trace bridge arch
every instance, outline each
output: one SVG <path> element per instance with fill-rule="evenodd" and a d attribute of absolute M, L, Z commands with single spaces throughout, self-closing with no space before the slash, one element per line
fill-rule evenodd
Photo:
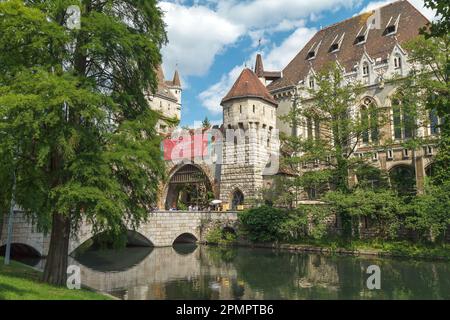
<path fill-rule="evenodd" d="M 154 247 L 153 241 L 141 233 L 135 230 L 127 230 L 126 235 L 126 245 L 134 247 Z M 76 255 L 86 250 L 92 246 L 95 242 L 97 240 L 106 233 L 100 233 L 98 234 L 94 234 L 86 235 L 74 243 L 70 251 L 70 255 Z"/>
<path fill-rule="evenodd" d="M 173 244 L 177 244 L 190 243 L 194 244 L 198 242 L 199 241 L 198 237 L 193 234 L 193 233 L 186 232 L 179 235 L 174 239 Z"/>
<path fill-rule="evenodd" d="M 32 245 L 27 243 L 16 242 L 12 242 L 14 243 L 11 243 L 11 256 L 14 260 L 15 257 L 20 258 L 24 257 L 29 258 L 38 258 L 42 257 L 42 253 L 36 248 Z M 6 251 L 6 244 L 2 244 L 0 247 L 0 256 L 4 256 Z"/>

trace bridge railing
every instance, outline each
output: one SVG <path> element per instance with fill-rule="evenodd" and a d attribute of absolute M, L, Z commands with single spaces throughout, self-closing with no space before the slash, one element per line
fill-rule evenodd
<path fill-rule="evenodd" d="M 237 218 L 238 212 L 236 211 L 204 211 L 206 210 L 199 211 L 177 210 L 159 210 L 157 211 L 152 211 L 151 213 L 156 215 L 160 214 L 169 215 L 167 216 L 174 215 L 178 215 L 182 214 L 200 216 L 200 218 L 205 219 L 224 219 L 224 218 L 236 220 Z"/>

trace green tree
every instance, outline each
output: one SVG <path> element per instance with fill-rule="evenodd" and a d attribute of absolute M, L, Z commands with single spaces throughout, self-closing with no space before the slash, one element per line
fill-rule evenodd
<path fill-rule="evenodd" d="M 450 5 L 447 1 L 435 0 L 425 0 L 425 6 L 432 9 L 436 11 L 436 17 L 434 21 L 433 21 L 429 30 L 425 29 L 424 33 L 432 37 L 448 36 L 450 33 Z"/>
<path fill-rule="evenodd" d="M 366 135 L 372 135 L 371 144 L 376 145 L 380 139 L 378 128 L 385 121 L 384 116 L 373 104 L 368 105 L 366 118 L 355 114 L 355 106 L 359 105 L 362 88 L 361 84 L 354 82 L 347 82 L 344 78 L 342 70 L 337 64 L 333 63 L 323 68 L 314 78 L 314 89 L 308 89 L 309 98 L 301 100 L 297 98 L 290 113 L 284 119 L 295 129 L 303 126 L 309 132 L 307 137 L 299 136 L 295 134 L 283 138 L 283 146 L 286 156 L 283 161 L 293 170 L 299 174 L 296 183 L 304 190 L 324 191 L 328 184 L 334 189 L 344 193 L 351 192 L 350 179 L 356 169 L 365 164 L 365 160 L 354 156 L 357 145 L 364 139 Z M 351 233 L 351 220 L 343 211 L 342 221 L 343 220 L 345 233 Z M 322 170 L 310 170 L 319 163 Z M 306 165 L 307 169 L 303 169 Z"/>
<path fill-rule="evenodd" d="M 208 118 L 209 117 L 205 117 L 205 118 L 202 122 L 202 128 L 207 129 L 211 128 L 211 124 Z"/>
<path fill-rule="evenodd" d="M 439 141 L 425 141 L 430 138 L 425 139 L 414 134 L 414 139 L 410 139 L 409 143 L 411 148 L 418 148 L 426 142 L 433 142 L 438 144 L 439 151 L 437 155 L 435 166 L 436 169 L 435 180 L 438 184 L 450 178 L 450 169 L 449 165 L 450 161 L 450 103 L 449 99 L 450 93 L 450 85 L 449 81 L 450 73 L 450 35 L 445 35 L 441 37 L 435 37 L 419 36 L 411 41 L 405 46 L 409 53 L 412 69 L 407 78 L 402 81 L 398 89 L 397 100 L 401 102 L 402 106 L 409 115 L 410 125 L 413 129 L 413 133 L 417 133 L 417 126 L 428 126 L 433 125 L 439 132 Z"/>
<path fill-rule="evenodd" d="M 413 49 L 412 54 L 413 59 L 420 63 L 429 67 L 432 73 L 428 73 L 429 77 L 424 79 L 422 83 L 423 87 L 427 88 L 428 108 L 436 112 L 442 119 L 440 131 L 439 151 L 435 163 L 435 169 L 436 173 L 434 179 L 435 184 L 440 184 L 444 183 L 450 179 L 450 104 L 449 100 L 450 92 L 449 78 L 450 74 L 450 59 L 449 55 L 450 39 L 450 5 L 448 1 L 430 0 L 425 0 L 425 6 L 436 11 L 436 17 L 429 26 L 420 31 L 425 36 L 410 44 Z"/>
<path fill-rule="evenodd" d="M 445 181 L 444 183 L 438 186 L 432 184 L 428 184 L 425 189 L 425 192 L 417 197 L 411 205 L 412 213 L 406 220 L 406 225 L 412 229 L 418 231 L 420 236 L 433 242 L 437 241 L 444 242 L 445 240 L 447 231 L 450 225 L 450 213 L 449 209 L 450 203 L 450 181 Z"/>
<path fill-rule="evenodd" d="M 164 165 L 159 156 L 159 141 L 154 128 L 158 117 L 150 108 L 144 94 L 149 90 L 154 91 L 157 85 L 156 67 L 161 63 L 160 48 L 166 41 L 162 14 L 155 1 L 80 0 L 76 1 L 22 1 L 13 0 L 0 2 L 0 87 L 0 159 L 10 159 L 0 166 L 1 171 L 15 169 L 17 174 L 17 202 L 44 231 L 51 231 L 51 241 L 44 273 L 44 281 L 58 285 L 65 285 L 69 237 L 83 221 L 90 223 L 95 233 L 105 232 L 118 237 L 127 226 L 135 227 L 148 217 L 148 209 L 156 200 L 159 182 L 164 172 Z M 66 29 L 67 17 L 66 9 L 71 5 L 78 5 L 81 11 L 81 29 Z M 10 174 L 2 173 L 0 179 L 3 186 L 11 186 Z M 1 199 L 9 196 L 2 190 Z"/>

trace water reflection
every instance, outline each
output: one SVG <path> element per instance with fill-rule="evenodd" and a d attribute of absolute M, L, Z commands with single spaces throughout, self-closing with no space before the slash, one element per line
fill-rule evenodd
<path fill-rule="evenodd" d="M 76 260 L 81 264 L 96 271 L 107 272 L 116 272 L 125 271 L 140 264 L 149 256 L 153 249 L 153 247 L 128 247 L 123 249 L 113 250 L 115 249 L 93 250 L 89 250 L 82 254 L 77 256 Z"/>
<path fill-rule="evenodd" d="M 110 250 L 102 251 L 89 251 L 70 262 L 79 264 L 82 268 L 82 282 L 89 286 L 112 294 L 122 299 L 300 299 L 450 299 L 450 268 L 448 263 L 422 261 L 341 256 L 328 256 L 313 254 L 273 251 L 264 249 L 206 247 L 187 244 L 181 244 L 174 247 L 160 248 L 129 248 L 116 252 Z M 373 264 L 380 266 L 382 274 L 381 290 L 366 290 L 367 267 Z"/>

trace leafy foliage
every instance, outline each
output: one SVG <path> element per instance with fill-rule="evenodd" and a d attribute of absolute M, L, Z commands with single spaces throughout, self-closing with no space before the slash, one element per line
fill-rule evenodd
<path fill-rule="evenodd" d="M 395 238 L 402 222 L 405 211 L 405 205 L 401 198 L 394 192 L 390 190 L 368 190 L 359 188 L 350 193 L 343 193 L 339 191 L 332 192 L 328 192 L 325 196 L 323 200 L 328 203 L 332 211 L 350 216 L 357 223 L 353 223 L 353 234 L 357 234 L 357 230 L 359 218 L 366 217 L 374 221 L 378 232 L 378 236 L 382 238 Z"/>
<path fill-rule="evenodd" d="M 279 229 L 281 225 L 286 219 L 287 216 L 284 210 L 267 206 L 262 206 L 258 208 L 253 208 L 239 213 L 238 216 L 240 222 L 246 234 L 251 241 L 256 242 L 270 242 L 279 240 Z"/>
<path fill-rule="evenodd" d="M 450 225 L 450 182 L 446 182 L 439 186 L 428 184 L 426 187 L 425 192 L 417 197 L 412 204 L 414 214 L 408 217 L 406 221 L 407 224 L 410 228 L 419 232 L 423 239 L 434 241 L 437 240 L 444 241 L 445 239 L 446 233 Z"/>
<path fill-rule="evenodd" d="M 157 87 L 156 67 L 161 63 L 160 48 L 166 41 L 162 14 L 155 1 L 93 1 L 24 1 L 13 0 L 0 2 L 0 62 L 0 160 L 0 181 L 4 187 L 0 192 L 0 205 L 9 197 L 12 180 L 8 172 L 15 170 L 17 174 L 17 202 L 44 231 L 49 231 L 57 219 L 76 228 L 82 220 L 90 221 L 96 233 L 105 232 L 115 235 L 122 235 L 125 223 L 135 227 L 147 218 L 149 207 L 156 202 L 159 182 L 164 174 L 164 165 L 159 156 L 159 140 L 154 129 L 158 116 L 150 109 L 145 95 Z M 68 239 L 69 228 L 54 231 L 50 252 L 47 267 L 64 265 L 67 253 L 53 251 L 63 239 Z M 67 30 L 65 26 L 68 18 L 65 9 L 74 4 L 81 8 L 81 29 Z M 61 274 L 54 284 L 63 284 L 65 274 Z"/>
<path fill-rule="evenodd" d="M 207 242 L 209 243 L 221 245 L 230 245 L 236 242 L 237 238 L 236 234 L 226 229 L 219 226 L 216 226 L 209 231 L 206 237 Z"/>

